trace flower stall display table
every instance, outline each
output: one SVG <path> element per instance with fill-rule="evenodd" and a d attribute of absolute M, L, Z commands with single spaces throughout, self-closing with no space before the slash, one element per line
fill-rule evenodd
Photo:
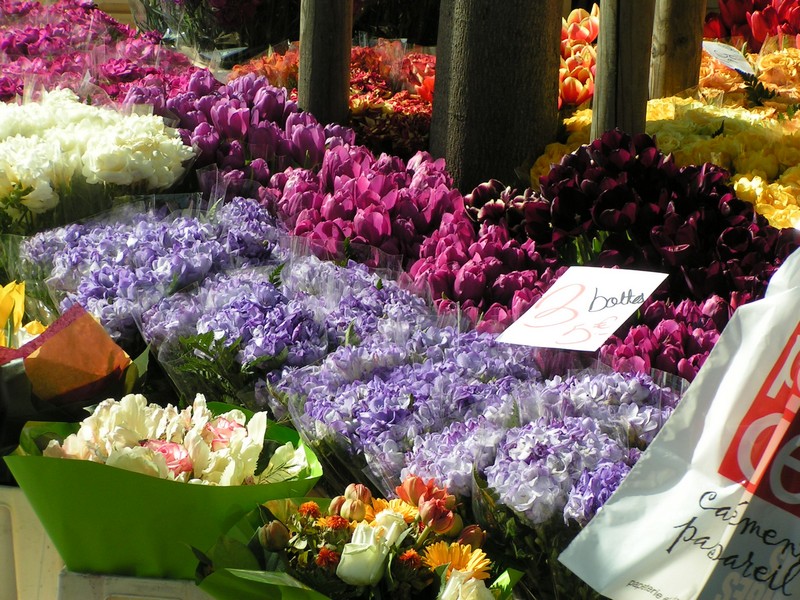
<path fill-rule="evenodd" d="M 21 489 L 10 486 L 0 486 L 0 600 L 56 600 L 59 573 L 63 566 L 61 558 Z"/>
<path fill-rule="evenodd" d="M 211 600 L 209 596 L 191 581 L 185 580 L 173 580 L 130 577 L 106 576 L 77 573 L 63 570 L 58 579 L 58 600 Z"/>

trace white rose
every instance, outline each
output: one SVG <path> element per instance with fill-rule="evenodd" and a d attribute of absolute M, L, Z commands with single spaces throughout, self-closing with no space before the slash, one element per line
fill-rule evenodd
<path fill-rule="evenodd" d="M 350 585 L 359 586 L 371 586 L 377 584 L 383 576 L 390 547 L 379 536 L 379 532 L 367 523 L 361 521 L 355 528 L 350 542 L 344 546 L 336 573 L 341 580 Z"/>
<path fill-rule="evenodd" d="M 382 528 L 384 532 L 384 539 L 389 546 L 393 546 L 399 538 L 408 528 L 403 515 L 396 511 L 389 509 L 384 509 L 377 514 L 373 522 L 373 526 Z"/>
<path fill-rule="evenodd" d="M 444 588 L 440 593 L 438 600 L 495 600 L 494 595 L 486 586 L 482 580 L 474 579 L 469 573 L 453 570 L 450 575 Z"/>

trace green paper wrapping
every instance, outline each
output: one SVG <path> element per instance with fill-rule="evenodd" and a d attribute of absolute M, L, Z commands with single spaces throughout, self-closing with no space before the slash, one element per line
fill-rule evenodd
<path fill-rule="evenodd" d="M 193 579 L 198 562 L 191 548 L 208 548 L 246 514 L 267 500 L 306 495 L 322 475 L 322 468 L 312 451 L 304 445 L 311 470 L 307 477 L 279 483 L 250 486 L 209 486 L 169 481 L 91 462 L 39 456 L 6 456 L 5 461 L 42 523 L 68 569 L 75 572 L 170 579 Z M 266 438 L 282 442 L 301 443 L 295 430 L 270 424 Z M 48 429 L 44 424 L 31 424 L 39 434 Z M 52 431 L 64 434 L 64 424 L 57 424 Z"/>
<path fill-rule="evenodd" d="M 329 600 L 327 596 L 319 593 L 301 583 L 286 573 L 256 571 L 236 569 L 222 569 L 212 573 L 199 584 L 200 588 L 217 600 L 262 600 L 266 599 L 297 600 Z"/>

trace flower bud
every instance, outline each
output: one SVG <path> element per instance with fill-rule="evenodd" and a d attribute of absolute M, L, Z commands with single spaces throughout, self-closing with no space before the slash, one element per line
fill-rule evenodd
<path fill-rule="evenodd" d="M 276 520 L 274 520 L 258 528 L 257 534 L 259 542 L 264 549 L 275 552 L 284 549 L 287 545 L 291 536 L 290 532 L 284 524 Z"/>
<path fill-rule="evenodd" d="M 427 527 L 430 527 L 435 533 L 445 533 L 452 527 L 455 517 L 453 511 L 447 508 L 443 500 L 436 498 L 423 501 L 420 505 L 419 510 L 420 521 Z"/>
<path fill-rule="evenodd" d="M 345 518 L 352 521 L 362 521 L 366 515 L 366 504 L 358 499 L 346 499 L 340 509 L 340 515 Z"/>
<path fill-rule="evenodd" d="M 461 533 L 464 527 L 463 518 L 457 513 L 453 513 L 453 521 L 451 527 L 443 534 L 449 538 L 454 538 Z"/>
<path fill-rule="evenodd" d="M 346 500 L 344 496 L 340 495 L 333 498 L 329 506 L 329 515 L 340 515 L 341 508 Z"/>
<path fill-rule="evenodd" d="M 344 498 L 358 500 L 364 503 L 370 503 L 372 499 L 371 491 L 363 484 L 355 484 L 351 483 L 346 488 L 344 494 Z"/>
<path fill-rule="evenodd" d="M 487 534 L 477 525 L 472 524 L 462 529 L 462 530 L 457 540 L 458 543 L 464 545 L 470 545 L 472 549 L 476 549 L 482 547 L 486 540 Z"/>

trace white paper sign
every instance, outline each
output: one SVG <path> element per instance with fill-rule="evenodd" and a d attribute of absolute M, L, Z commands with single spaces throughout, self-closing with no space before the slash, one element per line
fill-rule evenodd
<path fill-rule="evenodd" d="M 753 68 L 741 52 L 732 46 L 723 43 L 704 40 L 702 43 L 703 49 L 707 52 L 714 58 L 718 60 L 731 69 L 751 75 L 755 75 Z"/>
<path fill-rule="evenodd" d="M 666 278 L 666 274 L 653 272 L 591 267 L 570 267 L 536 303 L 498 337 L 498 341 L 520 345 L 589 351 L 597 350 L 624 322 Z"/>

